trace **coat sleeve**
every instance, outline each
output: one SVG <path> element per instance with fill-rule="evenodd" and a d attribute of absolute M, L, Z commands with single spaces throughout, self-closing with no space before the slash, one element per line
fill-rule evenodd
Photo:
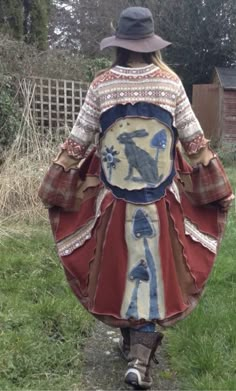
<path fill-rule="evenodd" d="M 199 122 L 194 113 L 182 83 L 183 82 L 179 81 L 179 87 L 176 100 L 175 119 L 175 123 L 178 133 L 180 141 L 185 151 L 188 156 L 194 155 L 208 145 L 209 141 L 205 138 L 203 130 Z"/>
<path fill-rule="evenodd" d="M 95 135 L 99 130 L 100 105 L 98 93 L 94 86 L 93 82 L 89 88 L 83 105 L 80 111 L 76 121 L 74 125 L 70 135 L 62 146 L 62 150 L 66 150 L 69 156 L 79 159 L 84 157 L 88 148 L 94 141 Z"/>

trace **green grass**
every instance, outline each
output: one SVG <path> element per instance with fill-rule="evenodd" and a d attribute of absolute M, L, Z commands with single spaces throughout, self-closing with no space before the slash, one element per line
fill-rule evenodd
<path fill-rule="evenodd" d="M 182 384 L 181 388 L 186 390 L 236 390 L 236 313 L 235 309 L 236 297 L 236 210 L 234 205 L 231 210 L 224 239 L 213 271 L 209 281 L 204 295 L 198 308 L 185 320 L 181 322 L 175 327 L 168 331 L 168 352 L 173 370 L 177 372 L 177 376 Z M 232 184 L 235 190 L 236 184 L 236 180 L 235 169 L 232 168 L 227 170 L 232 181 Z"/>
<path fill-rule="evenodd" d="M 64 274 L 55 251 L 49 228 L 43 226 L 32 230 L 28 237 L 20 235 L 13 240 L 6 239 L 0 245 L 0 380 L 0 390 L 23 390 L 27 389 L 42 390 L 68 390 L 77 389 L 80 382 L 81 350 L 87 336 L 90 332 L 93 324 L 92 318 L 85 312 L 71 292 L 64 278 Z M 22 232 L 30 229 L 22 226 Z"/>

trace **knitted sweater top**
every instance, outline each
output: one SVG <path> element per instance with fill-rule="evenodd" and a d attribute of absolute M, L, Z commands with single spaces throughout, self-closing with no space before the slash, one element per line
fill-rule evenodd
<path fill-rule="evenodd" d="M 128 103 L 133 105 L 138 102 L 152 103 L 168 111 L 173 116 L 173 124 L 177 129 L 179 138 L 187 154 L 191 155 L 197 152 L 207 143 L 202 129 L 194 113 L 182 83 L 178 76 L 162 70 L 157 66 L 152 63 L 146 66 L 138 68 L 129 68 L 118 66 L 112 68 L 94 79 L 90 86 L 85 100 L 71 133 L 71 141 L 69 138 L 69 153 L 76 157 L 83 155 L 88 146 L 93 142 L 95 134 L 101 132 L 100 123 L 100 118 L 103 113 L 113 107 L 120 104 L 124 105 Z"/>

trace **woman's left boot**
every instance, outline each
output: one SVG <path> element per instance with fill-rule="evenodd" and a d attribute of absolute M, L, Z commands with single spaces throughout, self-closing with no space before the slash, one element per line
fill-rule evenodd
<path fill-rule="evenodd" d="M 124 359 L 128 361 L 128 357 L 130 350 L 130 328 L 126 327 L 127 328 L 120 328 L 121 334 L 121 336 L 119 342 L 119 348 L 121 352 Z"/>
<path fill-rule="evenodd" d="M 136 389 L 150 389 L 152 384 L 152 379 L 150 373 L 150 363 L 154 355 L 157 348 L 161 343 L 164 334 L 157 332 L 144 332 L 134 331 L 132 328 L 130 331 L 130 349 L 129 358 L 128 369 L 125 375 L 125 382 L 129 385 Z"/>

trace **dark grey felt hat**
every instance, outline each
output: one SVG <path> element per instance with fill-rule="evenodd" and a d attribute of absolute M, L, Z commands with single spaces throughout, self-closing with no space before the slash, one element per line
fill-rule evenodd
<path fill-rule="evenodd" d="M 154 23 L 152 15 L 148 8 L 140 7 L 129 7 L 121 12 L 119 20 L 117 29 L 114 35 L 103 39 L 100 44 L 100 49 L 102 50 L 108 47 L 121 47 L 132 51 L 145 53 L 152 52 L 163 49 L 165 47 L 171 44 L 170 42 L 164 40 L 159 36 L 155 34 L 154 29 Z"/>

